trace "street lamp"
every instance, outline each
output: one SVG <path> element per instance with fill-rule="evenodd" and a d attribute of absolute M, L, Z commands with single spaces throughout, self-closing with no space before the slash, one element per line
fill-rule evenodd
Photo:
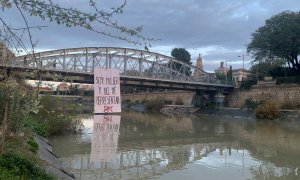
<path fill-rule="evenodd" d="M 227 59 L 225 60 L 226 62 L 226 85 L 227 83 L 228 74 L 227 65 Z"/>
<path fill-rule="evenodd" d="M 244 78 L 244 54 L 242 54 L 242 56 L 239 55 L 238 57 L 242 57 L 243 61 L 243 65 L 242 74 L 242 82 Z"/>

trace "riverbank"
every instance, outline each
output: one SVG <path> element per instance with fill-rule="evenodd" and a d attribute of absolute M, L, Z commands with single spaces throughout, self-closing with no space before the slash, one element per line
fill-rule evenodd
<path fill-rule="evenodd" d="M 173 116 L 182 117 L 186 115 L 193 114 L 199 110 L 199 108 L 196 108 L 192 106 L 178 105 L 165 105 L 161 110 L 161 112 L 167 115 Z"/>
<path fill-rule="evenodd" d="M 70 180 L 75 179 L 74 175 L 70 173 L 66 170 L 63 167 L 62 163 L 58 160 L 56 155 L 53 153 L 53 149 L 51 145 L 49 143 L 48 139 L 45 138 L 36 134 L 34 136 L 35 143 L 36 141 L 39 146 L 39 151 L 38 149 L 39 154 L 39 158 L 44 162 L 45 166 L 46 167 L 44 167 L 47 172 L 54 175 L 57 179 L 61 179 Z"/>
<path fill-rule="evenodd" d="M 167 115 L 181 117 L 187 116 L 193 114 L 197 116 L 203 114 L 213 116 L 218 116 L 236 118 L 252 119 L 256 119 L 255 111 L 253 110 L 237 108 L 224 108 L 216 109 L 200 108 L 196 108 L 192 106 L 174 105 L 165 105 L 161 110 L 161 112 Z M 286 120 L 289 121 L 300 121 L 300 110 L 294 110 L 280 109 L 280 119 Z"/>

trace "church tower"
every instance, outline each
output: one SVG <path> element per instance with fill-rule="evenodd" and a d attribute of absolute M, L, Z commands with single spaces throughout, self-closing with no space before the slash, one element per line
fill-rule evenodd
<path fill-rule="evenodd" d="M 203 70 L 203 63 L 202 58 L 200 52 L 199 55 L 197 59 L 196 66 L 198 69 L 202 69 L 199 71 L 199 70 L 194 71 L 193 77 L 195 78 L 199 78 L 202 74 L 202 71 L 201 70 Z"/>

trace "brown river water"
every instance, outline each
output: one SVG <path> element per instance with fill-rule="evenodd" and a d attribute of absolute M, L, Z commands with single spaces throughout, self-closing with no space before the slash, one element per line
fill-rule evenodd
<path fill-rule="evenodd" d="M 300 122 L 283 119 L 276 121 L 258 121 L 254 119 L 242 119 L 203 115 L 180 118 L 170 117 L 159 114 L 152 114 L 133 112 L 124 112 L 119 116 L 104 116 L 96 115 L 82 120 L 85 126 L 83 134 L 59 136 L 54 136 L 49 139 L 54 148 L 54 152 L 67 170 L 74 174 L 76 178 L 85 180 L 94 179 L 154 179 L 179 180 L 183 179 L 190 180 L 194 179 L 215 180 L 240 180 L 255 179 L 259 180 L 300 179 Z"/>

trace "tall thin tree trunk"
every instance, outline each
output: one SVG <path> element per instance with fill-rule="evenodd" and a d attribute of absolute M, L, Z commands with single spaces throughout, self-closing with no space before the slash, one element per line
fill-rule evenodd
<path fill-rule="evenodd" d="M 1 137 L 0 151 L 0 155 L 4 153 L 5 139 L 7 133 L 8 123 L 8 112 L 9 108 L 8 105 L 8 101 L 6 101 L 5 104 L 4 110 L 4 114 L 2 126 L 2 133 L 0 137 Z"/>

